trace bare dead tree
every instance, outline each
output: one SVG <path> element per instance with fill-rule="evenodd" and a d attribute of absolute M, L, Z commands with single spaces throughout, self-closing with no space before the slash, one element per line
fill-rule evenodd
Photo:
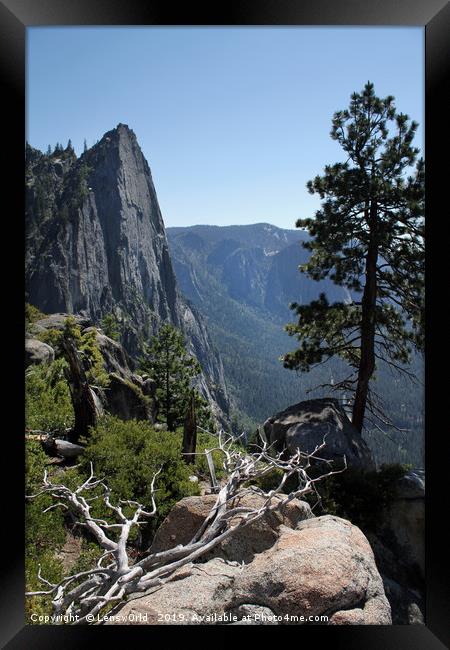
<path fill-rule="evenodd" d="M 74 413 L 75 420 L 73 429 L 69 434 L 69 441 L 76 444 L 80 438 L 89 436 L 89 427 L 95 427 L 98 413 L 94 395 L 88 381 L 84 367 L 74 341 L 68 336 L 62 336 L 61 343 L 63 352 L 69 366 L 65 371 L 66 377 L 69 387 Z"/>
<path fill-rule="evenodd" d="M 110 490 L 102 479 L 95 478 L 92 463 L 90 476 L 76 489 L 53 483 L 45 472 L 42 490 L 27 498 L 34 498 L 43 493 L 51 494 L 57 500 L 50 508 L 62 507 L 72 513 L 78 520 L 78 525 L 83 526 L 91 533 L 104 552 L 93 569 L 68 576 L 56 584 L 52 584 L 41 575 L 39 567 L 38 577 L 47 588 L 40 591 L 28 592 L 26 596 L 51 595 L 54 618 L 71 615 L 73 624 L 92 623 L 109 605 L 119 603 L 129 595 L 141 593 L 169 582 L 177 568 L 196 560 L 220 544 L 239 529 L 253 523 L 297 498 L 316 491 L 316 482 L 344 470 L 329 471 L 311 478 L 308 473 L 312 461 L 324 461 L 317 455 L 325 445 L 325 441 L 311 453 L 297 452 L 287 460 L 281 454 L 273 455 L 265 442 L 255 453 L 246 454 L 236 449 L 233 438 L 220 432 L 216 449 L 223 454 L 223 465 L 227 478 L 210 512 L 190 542 L 164 551 L 147 555 L 132 565 L 126 551 L 131 528 L 145 524 L 147 519 L 156 516 L 155 489 L 158 471 L 153 477 L 150 487 L 151 509 L 147 510 L 136 501 L 120 501 L 117 506 L 110 502 Z M 275 469 L 281 470 L 278 485 L 268 492 L 250 483 L 270 473 Z M 90 502 L 98 498 L 102 499 L 114 519 L 112 523 L 92 516 Z M 253 492 L 263 497 L 263 503 L 259 508 L 241 505 L 242 496 Z M 283 493 L 287 480 L 295 474 L 298 480 L 297 488 L 287 494 Z M 84 495 L 97 488 L 98 494 L 89 498 Z"/>

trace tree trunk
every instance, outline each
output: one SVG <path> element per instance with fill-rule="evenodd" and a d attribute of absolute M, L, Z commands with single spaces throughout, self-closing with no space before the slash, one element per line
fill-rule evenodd
<path fill-rule="evenodd" d="M 195 464 L 195 457 L 197 433 L 197 427 L 195 407 L 195 394 L 192 392 L 185 418 L 183 436 L 182 454 L 186 464 Z"/>
<path fill-rule="evenodd" d="M 358 378 L 353 408 L 352 423 L 361 434 L 363 426 L 370 380 L 375 368 L 375 315 L 377 291 L 377 270 L 378 246 L 376 230 L 377 210 L 376 202 L 372 201 L 370 209 L 369 221 L 370 235 L 368 250 L 366 258 L 365 283 L 362 301 L 360 362 L 358 372 Z"/>
<path fill-rule="evenodd" d="M 69 366 L 66 375 L 68 381 L 74 413 L 75 422 L 73 429 L 68 437 L 69 441 L 76 444 L 81 436 L 85 437 L 89 436 L 89 427 L 97 425 L 97 411 L 92 393 L 81 361 L 75 345 L 69 338 L 63 336 L 62 343 L 64 354 Z"/>

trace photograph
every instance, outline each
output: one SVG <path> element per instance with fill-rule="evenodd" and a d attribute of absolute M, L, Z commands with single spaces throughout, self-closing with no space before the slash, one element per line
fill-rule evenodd
<path fill-rule="evenodd" d="M 26 32 L 25 261 L 25 392 L 26 512 L 25 525 L 26 623 L 32 625 L 425 625 L 424 286 L 425 265 L 424 28 L 405 26 L 166 27 L 158 26 L 34 26 Z"/>
<path fill-rule="evenodd" d="M 3 539 L 7 545 L 1 566 L 0 647 L 9 650 L 170 644 L 174 636 L 198 645 L 198 627 L 204 644 L 265 643 L 269 625 L 278 642 L 300 625 L 298 644 L 330 645 L 336 650 L 443 650 L 450 647 L 448 549 L 445 531 L 446 481 L 447 321 L 445 314 L 447 239 L 442 232 L 447 210 L 448 165 L 442 164 L 448 116 L 450 2 L 443 0 L 380 0 L 376 3 L 351 0 L 260 0 L 178 9 L 154 0 L 41 0 L 0 0 L 0 71 L 3 105 L 3 325 Z"/>

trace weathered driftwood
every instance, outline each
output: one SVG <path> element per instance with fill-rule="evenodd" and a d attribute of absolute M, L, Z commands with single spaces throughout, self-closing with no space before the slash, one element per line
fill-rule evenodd
<path fill-rule="evenodd" d="M 211 479 L 211 492 L 216 494 L 219 490 L 219 486 L 216 477 L 214 464 L 211 451 L 205 448 L 205 452 Z"/>
<path fill-rule="evenodd" d="M 197 436 L 197 425 L 195 403 L 195 394 L 192 390 L 184 422 L 183 434 L 182 453 L 184 459 L 187 464 L 195 464 L 195 456 Z"/>
<path fill-rule="evenodd" d="M 223 466 L 228 478 L 218 494 L 213 508 L 189 543 L 148 555 L 131 566 L 127 553 L 127 541 L 132 527 L 141 525 L 156 514 L 155 489 L 158 473 L 154 475 L 150 487 L 151 509 L 147 512 L 142 505 L 133 501 L 121 501 L 117 506 L 110 503 L 110 492 L 103 479 L 95 479 L 92 464 L 89 478 L 76 489 L 52 483 L 45 472 L 43 490 L 27 498 L 33 498 L 43 493 L 50 493 L 57 501 L 49 508 L 62 507 L 70 511 L 78 520 L 78 524 L 86 528 L 104 551 L 95 568 L 66 577 L 56 585 L 43 578 L 39 570 L 38 576 L 47 588 L 26 595 L 52 595 L 54 616 L 71 615 L 75 625 L 90 622 L 112 603 L 119 603 L 128 595 L 141 593 L 170 581 L 176 569 L 195 560 L 211 550 L 240 528 L 263 518 L 267 513 L 283 507 L 288 502 L 316 490 L 314 485 L 325 477 L 338 472 L 331 471 L 311 479 L 307 473 L 311 462 L 325 445 L 324 443 L 308 455 L 299 451 L 287 461 L 279 455 L 271 456 L 267 445 L 263 445 L 258 452 L 247 454 L 237 450 L 232 439 L 220 432 L 217 449 L 224 455 Z M 278 486 L 268 492 L 248 483 L 276 469 L 281 470 Z M 90 500 L 102 498 L 113 518 L 112 522 L 95 518 L 91 514 Z M 253 490 L 264 497 L 264 504 L 259 508 L 241 506 L 241 497 Z M 287 479 L 294 475 L 298 478 L 298 487 L 287 495 L 283 494 Z M 97 489 L 95 496 L 88 498 L 84 494 Z M 124 513 L 124 506 L 128 508 L 129 515 Z M 110 563 L 102 566 L 107 557 Z M 111 531 L 118 533 L 111 537 Z"/>

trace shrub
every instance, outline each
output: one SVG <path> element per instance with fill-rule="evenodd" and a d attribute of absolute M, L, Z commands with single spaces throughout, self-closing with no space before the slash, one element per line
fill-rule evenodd
<path fill-rule="evenodd" d="M 25 578 L 27 591 L 38 591 L 46 589 L 45 585 L 37 578 L 39 566 L 41 567 L 41 575 L 51 582 L 56 583 L 60 581 L 63 577 L 63 569 L 61 561 L 56 558 L 52 550 L 47 550 L 37 556 L 30 556 L 26 553 L 25 562 Z M 28 624 L 43 624 L 45 621 L 40 621 L 35 616 L 45 615 L 50 616 L 52 611 L 51 595 L 41 596 L 27 597 L 25 605 L 25 615 Z M 31 615 L 35 615 L 32 620 Z"/>
<path fill-rule="evenodd" d="M 197 446 L 196 451 L 199 455 L 196 456 L 195 465 L 195 470 L 201 477 L 209 480 L 210 474 L 206 456 L 204 454 L 205 449 L 212 449 L 217 446 L 218 442 L 217 437 L 205 432 L 197 431 Z M 217 480 L 224 476 L 225 473 L 222 464 L 224 460 L 222 452 L 216 450 L 212 452 L 212 457 L 215 469 L 216 476 Z"/>
<path fill-rule="evenodd" d="M 44 513 L 43 511 L 54 503 L 50 494 L 42 494 L 33 499 L 27 500 L 26 513 L 26 524 L 25 537 L 27 550 L 33 554 L 56 547 L 64 543 L 65 537 L 64 524 L 64 514 L 62 510 L 57 508 Z M 41 446 L 40 442 L 33 440 L 27 440 L 25 458 L 26 464 L 25 493 L 29 495 L 39 492 L 42 486 L 44 472 L 47 468 L 48 459 Z"/>
<path fill-rule="evenodd" d="M 119 323 L 117 317 L 113 313 L 109 313 L 104 316 L 101 322 L 101 326 L 106 336 L 116 341 L 120 339 L 120 332 Z"/>
<path fill-rule="evenodd" d="M 50 328 L 38 333 L 36 338 L 41 341 L 52 347 L 57 354 L 59 352 L 59 348 L 61 340 L 62 334 L 61 330 L 54 328 Z"/>
<path fill-rule="evenodd" d="M 94 384 L 103 387 L 107 387 L 109 383 L 108 375 L 104 367 L 104 361 L 97 342 L 96 332 L 95 328 L 87 332 L 81 334 L 80 352 L 82 353 L 84 360 L 85 366 L 87 366 L 87 378 L 90 384 Z"/>
<path fill-rule="evenodd" d="M 107 374 L 104 367 L 104 361 L 97 342 L 97 332 L 95 328 L 83 332 L 73 316 L 69 315 L 65 321 L 62 336 L 72 340 L 80 355 L 85 369 L 88 382 L 98 386 L 107 387 L 109 382 Z M 61 356 L 62 352 L 60 349 L 56 352 Z"/>
<path fill-rule="evenodd" d="M 35 429 L 50 432 L 58 432 L 62 433 L 73 424 L 73 409 L 68 386 L 64 374 L 65 360 L 57 359 L 53 363 L 31 366 L 27 371 L 25 381 L 26 426 L 30 429 Z"/>
<path fill-rule="evenodd" d="M 38 308 L 33 305 L 29 303 L 25 303 L 25 318 L 26 326 L 30 325 L 39 320 L 45 318 L 45 314 L 41 312 Z"/>
<path fill-rule="evenodd" d="M 156 431 L 148 422 L 135 420 L 123 421 L 111 415 L 101 418 L 96 429 L 92 430 L 86 449 L 81 461 L 83 470 L 88 471 L 89 462 L 92 461 L 96 475 L 104 477 L 112 492 L 112 499 L 129 499 L 139 501 L 151 509 L 150 490 L 150 483 L 155 472 L 162 468 L 156 482 L 157 517 L 149 522 L 152 530 L 162 521 L 177 500 L 189 495 L 198 494 L 198 486 L 189 480 L 190 471 L 181 456 L 182 435 L 178 432 Z"/>
<path fill-rule="evenodd" d="M 250 484 L 254 485 L 267 492 L 278 487 L 283 476 L 283 470 L 275 468 L 263 476 L 260 477 L 254 481 L 251 481 Z M 293 475 L 286 480 L 283 492 L 288 493 L 297 489 L 298 483 L 298 479 L 297 475 Z"/>
<path fill-rule="evenodd" d="M 63 545 L 66 537 L 64 525 L 64 512 L 60 509 L 54 509 L 44 512 L 53 502 L 52 496 L 44 494 L 26 502 L 25 517 L 25 569 L 26 591 L 32 591 L 45 589 L 44 585 L 38 578 L 39 565 L 43 577 L 52 582 L 57 582 L 63 578 L 63 569 L 60 560 L 55 557 L 55 551 Z M 27 441 L 25 449 L 26 471 L 25 487 L 27 496 L 36 493 L 40 490 L 44 473 L 48 460 L 38 441 Z M 34 622 L 29 618 L 33 614 L 48 614 L 51 610 L 51 599 L 48 595 L 27 599 L 26 608 L 26 614 L 29 622 Z"/>

